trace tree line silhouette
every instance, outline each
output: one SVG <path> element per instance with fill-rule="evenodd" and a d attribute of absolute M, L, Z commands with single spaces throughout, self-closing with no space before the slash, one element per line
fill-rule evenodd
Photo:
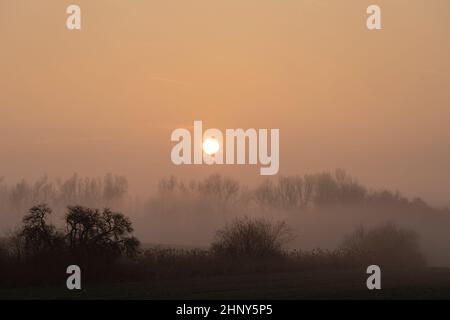
<path fill-rule="evenodd" d="M 362 268 L 371 264 L 381 264 L 385 267 L 397 267 L 401 266 L 418 267 L 425 265 L 425 260 L 419 248 L 418 236 L 415 232 L 389 224 L 383 225 L 368 231 L 361 227 L 344 239 L 341 246 L 335 250 L 289 250 L 284 247 L 293 237 L 292 231 L 284 222 L 252 217 L 237 218 L 217 230 L 215 238 L 208 249 L 179 249 L 156 246 L 145 249 L 141 247 L 138 239 L 132 235 L 133 231 L 131 221 L 121 213 L 114 212 L 109 209 L 100 210 L 77 206 L 68 207 L 63 228 L 59 228 L 48 222 L 52 211 L 45 203 L 31 208 L 23 219 L 21 227 L 3 240 L 0 244 L 0 283 L 4 286 L 52 285 L 64 282 L 66 267 L 74 263 L 82 268 L 84 281 L 97 282 L 137 281 L 165 277 L 175 278 L 184 277 L 229 274 L 242 274 L 258 272 L 270 272 L 310 270 L 322 268 Z"/>
<path fill-rule="evenodd" d="M 156 277 L 175 277 L 254 272 L 293 271 L 332 267 L 359 267 L 369 264 L 424 266 L 426 261 L 422 253 L 418 233 L 388 222 L 371 228 L 361 226 L 345 237 L 334 250 L 314 249 L 310 250 L 292 249 L 295 233 L 288 223 L 261 216 L 246 215 L 250 206 L 257 212 L 272 208 L 294 213 L 313 212 L 317 208 L 345 205 L 355 205 L 359 208 L 374 208 L 374 212 L 384 212 L 388 208 L 393 212 L 405 212 L 447 223 L 439 217 L 448 217 L 449 209 L 434 209 L 418 198 L 409 200 L 397 192 L 368 190 L 341 169 L 331 173 L 324 173 L 267 180 L 254 188 L 243 187 L 235 180 L 218 175 L 213 175 L 201 181 L 182 182 L 173 177 L 159 181 L 157 196 L 147 203 L 143 210 L 154 214 L 143 216 L 149 222 L 145 227 L 155 225 L 158 229 L 160 220 L 170 217 L 174 206 L 177 212 L 184 212 L 195 224 L 198 220 L 207 226 L 216 209 L 245 213 L 220 220 L 214 227 L 214 238 L 206 249 L 188 249 L 159 245 L 142 245 L 134 234 L 131 219 L 119 211 L 107 207 L 124 207 L 123 202 L 129 201 L 126 178 L 109 175 L 102 179 L 85 179 L 75 175 L 67 181 L 53 182 L 44 177 L 34 184 L 22 182 L 11 188 L 0 183 L 0 197 L 7 202 L 17 205 L 15 215 L 22 206 L 31 204 L 19 227 L 0 239 L 0 283 L 9 286 L 61 283 L 66 278 L 65 269 L 70 264 L 80 265 L 85 281 L 111 281 L 152 279 Z M 169 219 L 169 230 L 174 234 L 181 232 L 176 219 Z M 145 220 L 133 217 L 139 224 Z M 42 199 L 49 200 L 37 204 Z M 179 223 L 187 223 L 182 218 Z M 50 207 L 55 208 L 56 215 Z"/>

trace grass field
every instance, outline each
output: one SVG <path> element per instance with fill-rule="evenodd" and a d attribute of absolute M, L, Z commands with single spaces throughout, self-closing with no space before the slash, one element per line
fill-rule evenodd
<path fill-rule="evenodd" d="M 5 299 L 450 299 L 450 268 L 425 268 L 415 270 L 382 272 L 382 289 L 371 291 L 366 288 L 366 280 L 367 276 L 363 270 L 345 270 L 302 272 L 203 277 L 183 279 L 163 279 L 146 282 L 121 283 L 97 285 L 86 285 L 79 291 L 70 291 L 65 288 L 65 282 L 59 287 L 38 287 L 7 289 L 0 289 L 0 298 Z"/>

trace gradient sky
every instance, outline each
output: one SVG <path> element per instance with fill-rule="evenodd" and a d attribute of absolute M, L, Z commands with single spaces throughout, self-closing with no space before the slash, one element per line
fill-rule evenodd
<path fill-rule="evenodd" d="M 202 120 L 207 128 L 281 128 L 280 174 L 308 173 L 343 168 L 370 187 L 398 189 L 409 196 L 420 196 L 439 205 L 450 205 L 450 0 L 328 0 L 227 0 L 222 1 L 200 0 L 75 0 L 0 0 L 0 175 L 12 182 L 22 178 L 33 179 L 46 173 L 53 177 L 66 177 L 77 171 L 80 175 L 97 176 L 109 172 L 127 175 L 134 191 L 142 193 L 151 190 L 159 178 L 172 174 L 185 178 L 203 177 L 213 172 L 221 172 L 251 183 L 261 180 L 258 167 L 174 166 L 170 160 L 170 132 L 176 128 L 193 126 L 193 120 Z M 68 31 L 65 26 L 66 7 L 74 2 L 82 8 L 82 31 Z M 366 9 L 369 4 L 381 5 L 383 30 L 370 32 L 366 28 Z"/>

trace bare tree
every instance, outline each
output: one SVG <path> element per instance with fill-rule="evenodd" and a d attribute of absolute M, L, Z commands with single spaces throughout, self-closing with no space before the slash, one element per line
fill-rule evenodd
<path fill-rule="evenodd" d="M 114 212 L 107 208 L 100 212 L 98 209 L 92 209 L 79 206 L 68 207 L 68 212 L 65 217 L 66 223 L 66 237 L 68 242 L 68 246 L 73 250 L 102 251 L 109 254 L 118 255 L 124 254 L 130 256 L 135 256 L 140 242 L 130 234 L 133 232 L 131 221 L 122 214 Z"/>
<path fill-rule="evenodd" d="M 287 243 L 292 240 L 292 233 L 285 222 L 274 222 L 264 219 L 254 219 L 247 217 L 234 220 L 232 223 L 228 224 L 217 232 L 216 239 L 213 243 L 211 248 L 214 253 L 221 255 L 232 257 L 261 258 L 280 256 L 283 252 L 283 246 Z"/>

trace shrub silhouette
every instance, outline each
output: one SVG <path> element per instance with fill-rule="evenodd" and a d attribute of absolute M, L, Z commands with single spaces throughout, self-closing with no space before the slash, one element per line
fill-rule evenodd
<path fill-rule="evenodd" d="M 221 256 L 247 258 L 265 258 L 283 255 L 283 246 L 292 239 L 292 234 L 290 230 L 284 222 L 274 222 L 264 219 L 253 219 L 248 217 L 244 217 L 233 221 L 217 231 L 215 240 L 211 246 L 212 252 Z"/>
<path fill-rule="evenodd" d="M 401 228 L 391 223 L 388 223 L 368 230 L 361 226 L 357 228 L 354 232 L 345 238 L 341 247 L 344 251 L 365 262 L 390 266 L 396 265 L 415 266 L 421 266 L 425 265 L 425 259 L 420 250 L 418 234 L 411 230 Z"/>
<path fill-rule="evenodd" d="M 64 235 L 57 231 L 55 226 L 48 223 L 48 219 L 52 211 L 46 204 L 39 204 L 41 205 L 34 206 L 30 209 L 28 214 L 23 218 L 23 228 L 19 231 L 18 236 L 22 241 L 24 247 L 23 250 L 27 256 L 33 256 L 47 252 L 54 251 L 63 246 L 64 239 Z"/>
<path fill-rule="evenodd" d="M 103 279 L 113 279 L 121 272 L 118 263 L 120 258 L 135 258 L 139 252 L 139 242 L 132 234 L 133 230 L 131 221 L 121 213 L 112 211 L 108 209 L 101 210 L 77 206 L 69 207 L 66 215 L 64 228 L 59 229 L 48 221 L 52 211 L 46 203 L 32 207 L 23 219 L 21 227 L 0 243 L 0 269 L 6 270 L 7 276 L 0 278 L 0 283 L 19 285 L 52 284 L 62 281 L 64 277 L 63 271 L 69 264 L 78 264 L 84 271 L 84 278 L 99 281 Z"/>
<path fill-rule="evenodd" d="M 130 235 L 133 231 L 131 221 L 122 214 L 113 212 L 107 208 L 101 212 L 97 209 L 92 209 L 79 206 L 70 206 L 65 218 L 66 224 L 66 233 L 65 237 L 69 250 L 76 255 L 89 255 L 98 254 L 102 256 L 108 256 L 113 258 L 119 256 L 125 256 L 132 257 L 136 256 L 139 242 L 136 238 Z"/>
<path fill-rule="evenodd" d="M 23 250 L 28 257 L 39 255 L 45 252 L 51 252 L 56 250 L 74 256 L 93 256 L 100 255 L 104 257 L 108 256 L 112 258 L 123 256 L 133 257 L 138 253 L 139 241 L 130 234 L 133 232 L 131 221 L 121 213 L 113 212 L 107 208 L 102 211 L 81 206 L 69 206 L 67 214 L 65 216 L 65 226 L 64 230 L 59 230 L 53 225 L 48 222 L 49 217 L 52 211 L 46 204 L 41 204 L 30 208 L 29 213 L 23 219 L 23 225 L 16 235 L 23 244 Z"/>

